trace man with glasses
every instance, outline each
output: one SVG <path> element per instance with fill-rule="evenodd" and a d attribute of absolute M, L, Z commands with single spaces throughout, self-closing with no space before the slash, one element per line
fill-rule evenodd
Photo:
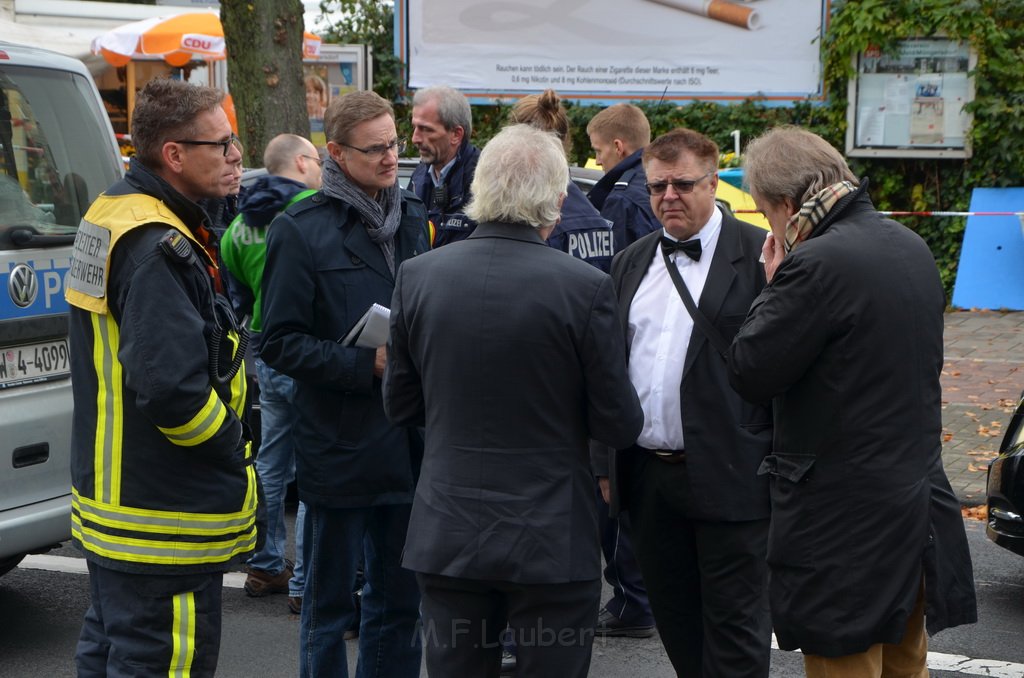
<path fill-rule="evenodd" d="M 480 151 L 469 142 L 472 126 L 471 108 L 465 96 L 453 88 L 440 85 L 418 90 L 413 98 L 412 119 L 413 132 L 412 141 L 419 153 L 421 161 L 409 181 L 408 188 L 417 194 L 427 207 L 430 223 L 431 247 L 437 247 L 464 239 L 474 230 L 476 223 L 466 215 L 464 210 L 471 197 L 470 189 Z"/>
<path fill-rule="evenodd" d="M 207 214 L 196 202 L 224 197 L 231 190 L 241 158 L 221 103 L 222 91 L 161 78 L 150 82 L 139 94 L 132 121 L 132 136 L 137 152 L 125 177 L 98 197 L 83 219 L 74 246 L 67 287 L 74 407 L 72 446 L 72 536 L 89 564 L 91 598 L 76 652 L 78 676 L 215 675 L 221 632 L 221 590 L 223 573 L 233 559 L 246 556 L 256 547 L 257 488 L 250 443 L 243 427 L 246 381 L 242 361 L 245 331 L 237 326 L 221 285 Z"/>
<path fill-rule="evenodd" d="M 716 205 L 718 146 L 704 135 L 682 127 L 657 138 L 642 153 L 651 205 L 663 228 L 638 240 L 613 260 L 612 272 L 629 346 L 629 373 L 645 414 L 644 426 L 635 446 L 615 451 L 594 448 L 596 458 L 609 453 L 610 482 L 602 483 L 613 511 L 628 510 L 634 546 L 660 637 L 678 675 L 764 678 L 768 675 L 771 631 L 767 592 L 766 544 L 769 519 L 768 481 L 756 473 L 763 458 L 771 451 L 771 409 L 744 401 L 730 388 L 724 352 L 766 280 L 759 259 L 766 232 L 727 215 Z"/>
<path fill-rule="evenodd" d="M 247 563 L 247 575 L 244 587 L 246 594 L 253 597 L 287 593 L 289 610 L 296 614 L 300 611 L 303 587 L 302 558 L 302 522 L 305 513 L 304 506 L 300 501 L 295 532 L 295 566 L 284 558 L 287 535 L 284 517 L 284 503 L 287 484 L 293 480 L 295 473 L 295 458 L 292 437 L 292 394 L 294 386 L 291 378 L 270 368 L 257 355 L 255 365 L 259 385 L 261 434 L 256 466 L 262 484 L 267 512 L 268 535 L 263 548 L 255 553 Z M 264 151 L 263 162 L 269 174 L 259 177 L 240 200 L 240 213 L 231 223 L 221 239 L 221 254 L 227 269 L 243 287 L 246 299 L 236 299 L 236 307 L 242 307 L 251 320 L 252 341 L 257 343 L 262 327 L 262 283 L 266 254 L 266 233 L 272 219 L 285 208 L 315 193 L 321 184 L 321 160 L 315 146 L 308 140 L 295 134 L 280 134 L 271 140 Z"/>
<path fill-rule="evenodd" d="M 271 368 L 294 379 L 294 439 L 299 498 L 306 506 L 303 541 L 305 579 L 300 620 L 300 676 L 348 676 L 344 634 L 357 615 L 352 595 L 360 558 L 365 560 L 357 676 L 418 677 L 420 672 L 419 595 L 414 575 L 400 565 L 423 442 L 417 429 L 392 425 L 384 415 L 381 391 L 386 346 L 340 342 L 373 304 L 390 307 L 396 272 L 403 261 L 428 250 L 426 212 L 420 200 L 397 184 L 398 155 L 404 143 L 397 137 L 392 105 L 373 92 L 360 91 L 331 100 L 324 119 L 328 156 L 323 163 L 322 191 L 285 209 L 268 228 L 266 266 L 263 278 L 261 358 Z"/>

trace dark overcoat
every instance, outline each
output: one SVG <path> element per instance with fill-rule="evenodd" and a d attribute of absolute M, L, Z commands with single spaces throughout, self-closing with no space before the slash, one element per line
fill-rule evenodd
<path fill-rule="evenodd" d="M 426 449 L 409 525 L 403 566 L 418 572 L 463 578 L 506 581 L 527 584 L 551 584 L 600 579 L 601 573 L 597 511 L 587 452 L 590 437 L 619 448 L 634 443 L 643 423 L 643 413 L 628 376 L 611 278 L 594 267 L 547 246 L 530 225 L 482 222 L 468 238 L 407 262 L 400 270 L 393 300 L 384 401 L 388 415 L 396 424 L 426 426 Z"/>
<path fill-rule="evenodd" d="M 863 651 L 873 644 L 900 642 L 924 575 L 928 632 L 977 620 L 971 561 L 959 507 L 941 465 L 940 371 L 942 367 L 944 292 L 934 260 L 924 240 L 908 229 L 877 214 L 863 187 L 839 201 L 807 239 L 785 257 L 771 282 L 756 299 L 730 350 L 731 382 L 744 398 L 774 402 L 774 450 L 761 469 L 771 475 L 772 521 L 768 547 L 773 625 L 781 649 L 837 657 Z"/>
<path fill-rule="evenodd" d="M 418 462 L 422 452 L 422 440 L 415 430 L 392 425 L 384 415 L 380 379 L 374 376 L 375 349 L 344 346 L 338 342 L 374 303 L 387 307 L 396 281 L 380 247 L 371 240 L 357 210 L 350 205 L 320 192 L 287 208 L 268 228 L 267 257 L 263 280 L 263 330 L 260 356 L 269 366 L 295 379 L 295 410 L 298 416 L 293 426 L 299 498 L 307 503 L 342 508 L 411 502 Z M 393 243 L 396 265 L 428 249 L 425 207 L 411 192 L 402 191 L 402 219 Z"/>

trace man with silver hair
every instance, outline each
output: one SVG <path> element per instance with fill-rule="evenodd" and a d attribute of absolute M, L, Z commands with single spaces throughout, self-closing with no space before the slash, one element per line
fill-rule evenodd
<path fill-rule="evenodd" d="M 970 554 L 957 500 L 944 473 L 941 456 L 941 386 L 945 296 L 933 256 L 919 235 L 877 213 L 867 193 L 867 180 L 858 181 L 839 152 L 818 135 L 796 127 L 780 127 L 751 142 L 744 156 L 745 174 L 757 207 L 766 215 L 772 231 L 763 248 L 767 285 L 755 300 L 729 351 L 730 382 L 745 399 L 775 402 L 774 448 L 759 470 L 771 478 L 771 524 L 768 547 L 772 623 L 781 649 L 802 649 L 807 676 L 927 678 L 927 633 L 977 620 Z"/>
<path fill-rule="evenodd" d="M 564 153 L 556 137 L 528 125 L 512 125 L 493 137 L 481 154 L 468 213 L 480 224 L 467 239 L 407 262 L 400 268 L 393 298 L 384 394 L 385 410 L 395 425 L 426 427 L 426 448 L 408 531 L 403 566 L 416 572 L 422 596 L 423 634 L 427 666 L 430 676 L 498 676 L 501 650 L 498 638 L 507 623 L 518 645 L 518 671 L 532 677 L 573 678 L 587 676 L 601 589 L 600 544 L 588 453 L 589 438 L 617 447 L 631 445 L 644 419 L 626 371 L 624 339 L 610 277 L 586 263 L 546 246 L 544 240 L 557 222 L 568 179 Z"/>
<path fill-rule="evenodd" d="M 451 87 L 439 85 L 419 90 L 414 96 L 412 109 L 413 143 L 419 152 L 421 161 L 410 179 L 408 186 L 427 206 L 430 223 L 431 246 L 436 247 L 461 240 L 468 236 L 476 226 L 475 222 L 465 214 L 465 207 L 470 202 L 471 192 L 470 188 L 480 151 L 470 143 L 472 124 L 471 108 L 465 96 Z"/>

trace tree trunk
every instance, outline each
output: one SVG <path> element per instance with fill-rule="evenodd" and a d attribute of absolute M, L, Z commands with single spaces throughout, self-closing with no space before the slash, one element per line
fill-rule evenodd
<path fill-rule="evenodd" d="M 240 137 L 244 146 L 243 164 L 249 167 L 261 167 L 263 150 L 271 139 L 280 133 L 292 133 L 309 138 L 310 128 L 306 110 L 302 60 L 303 34 L 303 6 L 301 0 L 220 0 L 220 14 L 226 40 L 228 81 L 236 112 Z"/>

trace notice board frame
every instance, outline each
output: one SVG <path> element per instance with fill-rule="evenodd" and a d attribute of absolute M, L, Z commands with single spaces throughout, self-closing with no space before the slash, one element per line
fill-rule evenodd
<path fill-rule="evenodd" d="M 964 109 L 975 97 L 974 69 L 977 61 L 976 51 L 966 42 L 942 37 L 920 37 L 901 41 L 884 53 L 875 46 L 851 57 L 855 75 L 848 83 L 846 154 L 853 157 L 960 158 L 971 157 L 970 129 L 974 117 Z"/>

